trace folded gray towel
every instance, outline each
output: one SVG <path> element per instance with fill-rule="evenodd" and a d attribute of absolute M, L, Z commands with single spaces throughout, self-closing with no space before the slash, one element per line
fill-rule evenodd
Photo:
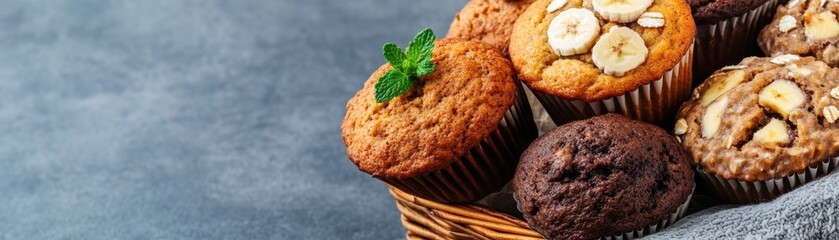
<path fill-rule="evenodd" d="M 686 217 L 672 226 L 644 239 L 839 239 L 839 197 L 839 173 L 835 172 L 807 184 L 770 202 L 760 204 L 741 206 L 726 206 L 714 207 Z"/>

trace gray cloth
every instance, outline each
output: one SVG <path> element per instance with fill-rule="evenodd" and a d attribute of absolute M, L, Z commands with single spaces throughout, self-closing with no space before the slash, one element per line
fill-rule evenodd
<path fill-rule="evenodd" d="M 0 239 L 397 239 L 405 237 L 394 202 L 382 184 L 360 172 L 346 158 L 339 130 L 345 103 L 382 62 L 381 45 L 390 40 L 403 47 L 421 28 L 430 27 L 443 37 L 452 18 L 465 1 L 439 0 L 241 0 L 87 0 L 65 1 L 39 0 L 7 0 L 0 8 Z M 835 192 L 831 189 L 838 181 L 834 176 L 787 196 L 786 201 L 736 209 L 707 211 L 683 222 L 659 236 L 686 237 L 712 237 L 718 233 L 752 233 L 759 237 L 785 232 L 791 236 L 817 237 L 835 227 Z"/>
<path fill-rule="evenodd" d="M 714 207 L 686 217 L 663 231 L 650 236 L 644 239 L 839 239 L 839 173 L 835 172 L 807 184 L 770 202 L 759 204 L 735 207 L 735 206 Z"/>

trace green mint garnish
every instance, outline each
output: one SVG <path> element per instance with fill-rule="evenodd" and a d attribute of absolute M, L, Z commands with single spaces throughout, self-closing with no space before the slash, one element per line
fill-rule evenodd
<path fill-rule="evenodd" d="M 390 100 L 405 93 L 423 76 L 435 70 L 435 64 L 431 61 L 434 44 L 436 37 L 430 28 L 425 28 L 409 43 L 407 52 L 403 52 L 398 46 L 391 42 L 384 44 L 383 49 L 383 56 L 393 68 L 380 77 L 375 85 L 375 98 L 378 103 L 385 102 Z"/>

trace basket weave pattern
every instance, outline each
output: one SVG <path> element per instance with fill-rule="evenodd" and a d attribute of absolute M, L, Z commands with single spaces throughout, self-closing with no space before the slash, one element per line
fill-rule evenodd
<path fill-rule="evenodd" d="M 527 223 L 514 217 L 481 207 L 467 204 L 461 205 L 443 204 L 420 198 L 391 187 L 390 192 L 396 201 L 397 207 L 401 213 L 401 221 L 407 232 L 407 239 L 481 239 L 485 240 L 500 239 L 512 239 L 531 240 L 542 239 L 538 233 L 528 228 Z"/>

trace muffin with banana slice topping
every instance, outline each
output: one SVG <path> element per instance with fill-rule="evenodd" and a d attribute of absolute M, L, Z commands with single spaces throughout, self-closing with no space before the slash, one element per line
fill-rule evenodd
<path fill-rule="evenodd" d="M 693 97 L 683 105 L 678 114 L 674 132 L 690 152 L 699 169 L 699 175 L 715 192 L 721 199 L 736 203 L 752 203 L 771 199 L 833 170 L 839 161 L 839 70 L 811 57 L 802 58 L 796 55 L 780 55 L 770 58 L 746 58 L 738 65 L 725 67 L 719 70 L 695 90 Z"/>
<path fill-rule="evenodd" d="M 514 26 L 509 50 L 511 58 L 520 78 L 534 93 L 556 123 L 560 124 L 610 112 L 617 112 L 635 119 L 660 124 L 672 116 L 680 103 L 688 97 L 690 92 L 692 48 L 695 27 L 688 4 L 683 1 L 649 0 L 629 1 L 598 0 L 537 0 L 520 17 Z"/>
<path fill-rule="evenodd" d="M 785 5 L 778 8 L 773 22 L 765 27 L 760 34 L 758 42 L 763 51 L 768 54 L 779 54 L 783 53 L 812 56 L 824 62 L 833 67 L 839 67 L 839 18 L 839 0 L 791 0 Z"/>

